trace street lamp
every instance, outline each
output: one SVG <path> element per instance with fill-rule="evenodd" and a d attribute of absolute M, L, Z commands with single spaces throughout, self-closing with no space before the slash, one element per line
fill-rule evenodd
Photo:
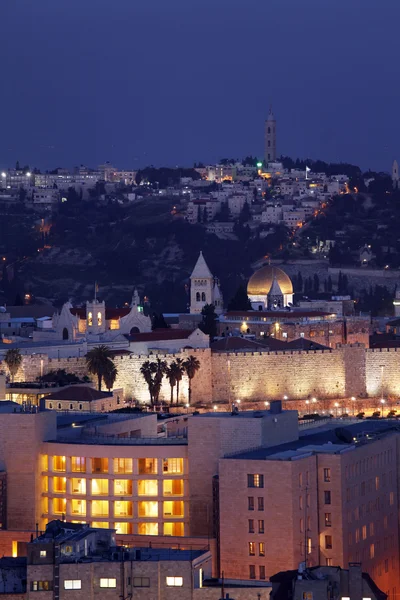
<path fill-rule="evenodd" d="M 382 415 L 381 415 L 383 419 L 384 408 L 385 400 L 385 399 L 382 398 L 380 401 L 382 406 Z"/>
<path fill-rule="evenodd" d="M 284 401 L 288 400 L 288 396 L 286 395 L 284 395 L 283 398 L 283 400 L 286 400 Z"/>
<path fill-rule="evenodd" d="M 356 397 L 352 396 L 351 398 L 352 404 L 352 413 L 354 417 L 355 411 L 355 407 L 354 402 L 356 401 Z"/>
<path fill-rule="evenodd" d="M 267 401 L 265 401 L 265 406 L 268 407 L 270 403 Z"/>
<path fill-rule="evenodd" d="M 217 407 L 215 404 L 213 407 L 214 411 L 218 410 L 217 409 Z"/>
<path fill-rule="evenodd" d="M 338 414 L 338 409 L 339 405 L 336 401 L 334 405 L 335 406 L 336 412 L 336 418 Z"/>
<path fill-rule="evenodd" d="M 235 402 L 238 404 L 240 404 L 241 400 L 239 399 Z"/>

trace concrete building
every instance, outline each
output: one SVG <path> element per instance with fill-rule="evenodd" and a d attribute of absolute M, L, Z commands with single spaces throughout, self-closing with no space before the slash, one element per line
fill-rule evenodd
<path fill-rule="evenodd" d="M 228 576 L 258 579 L 268 578 L 285 565 L 294 570 L 303 560 L 308 565 L 344 566 L 353 562 L 362 563 L 363 567 L 382 589 L 394 600 L 400 584 L 399 555 L 399 538 L 397 534 L 398 494 L 397 480 L 399 437 L 397 429 L 384 421 L 371 421 L 336 429 L 325 427 L 301 435 L 296 441 L 246 452 L 227 455 L 220 460 L 218 485 L 221 570 Z"/>

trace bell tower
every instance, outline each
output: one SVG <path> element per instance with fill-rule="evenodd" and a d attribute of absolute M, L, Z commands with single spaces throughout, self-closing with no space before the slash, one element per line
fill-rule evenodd
<path fill-rule="evenodd" d="M 105 301 L 101 302 L 95 299 L 91 302 L 86 302 L 86 318 L 87 324 L 86 331 L 91 334 L 100 334 L 105 333 L 106 329 L 105 310 Z"/>
<path fill-rule="evenodd" d="M 201 251 L 190 278 L 190 314 L 197 314 L 201 313 L 203 307 L 207 304 L 213 304 L 213 296 L 214 278 L 203 256 Z"/>
<path fill-rule="evenodd" d="M 267 118 L 265 122 L 265 159 L 266 163 L 272 162 L 276 160 L 276 121 L 274 115 L 272 111 L 272 107 L 270 105 L 269 113 Z"/>

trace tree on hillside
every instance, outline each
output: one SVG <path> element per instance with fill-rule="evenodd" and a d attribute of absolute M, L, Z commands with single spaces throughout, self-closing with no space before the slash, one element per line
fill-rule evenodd
<path fill-rule="evenodd" d="M 188 400 L 189 406 L 191 403 L 191 395 L 192 391 L 191 386 L 192 380 L 197 372 L 200 368 L 200 363 L 198 359 L 191 354 L 184 362 L 184 366 L 188 379 L 189 384 L 188 389 Z"/>
<path fill-rule="evenodd" d="M 165 320 L 165 319 L 162 313 L 158 314 L 154 312 L 152 318 L 152 330 L 161 329 L 165 329 L 169 328 L 169 326 Z"/>
<path fill-rule="evenodd" d="M 239 224 L 243 224 L 247 222 L 251 219 L 251 215 L 249 203 L 246 201 L 243 206 L 243 207 L 239 216 Z"/>
<path fill-rule="evenodd" d="M 22 356 L 18 348 L 14 348 L 9 350 L 5 353 L 4 360 L 9 370 L 11 378 L 12 384 L 16 375 L 19 369 L 22 362 Z"/>
<path fill-rule="evenodd" d="M 247 294 L 246 288 L 244 285 L 240 285 L 235 294 L 230 301 L 228 305 L 228 311 L 243 311 L 252 310 L 251 303 Z"/>
<path fill-rule="evenodd" d="M 202 319 L 201 324 L 200 322 L 199 327 L 202 331 L 210 336 L 210 341 L 212 341 L 217 334 L 217 325 L 218 317 L 215 312 L 215 308 L 213 304 L 206 304 L 201 311 Z"/>
<path fill-rule="evenodd" d="M 86 364 L 89 372 L 97 377 L 98 383 L 98 390 L 101 391 L 101 387 L 102 383 L 105 373 L 111 369 L 111 365 L 114 364 L 111 358 L 110 349 L 104 345 L 99 346 L 95 347 L 87 353 L 86 358 Z"/>

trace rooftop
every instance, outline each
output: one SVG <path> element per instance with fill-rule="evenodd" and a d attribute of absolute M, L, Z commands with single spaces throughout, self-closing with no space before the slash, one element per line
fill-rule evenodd
<path fill-rule="evenodd" d="M 225 457 L 228 458 L 258 460 L 290 460 L 298 458 L 302 455 L 309 453 L 339 453 L 357 445 L 375 439 L 379 436 L 400 432 L 400 424 L 387 419 L 371 420 L 363 420 L 358 423 L 348 424 L 332 419 L 331 423 L 325 424 L 319 428 L 304 432 L 297 440 L 270 447 L 257 449 Z"/>
<path fill-rule="evenodd" d="M 187 339 L 193 332 L 193 330 L 181 329 L 164 328 L 160 328 L 150 332 L 137 333 L 127 336 L 130 342 L 138 342 L 157 341 L 172 340 Z"/>
<path fill-rule="evenodd" d="M 87 386 L 73 385 L 64 388 L 59 391 L 52 393 L 46 397 L 46 400 L 51 400 L 58 401 L 65 400 L 69 401 L 86 402 L 90 402 L 103 399 L 112 397 L 112 393 L 99 391 L 93 388 Z"/>

